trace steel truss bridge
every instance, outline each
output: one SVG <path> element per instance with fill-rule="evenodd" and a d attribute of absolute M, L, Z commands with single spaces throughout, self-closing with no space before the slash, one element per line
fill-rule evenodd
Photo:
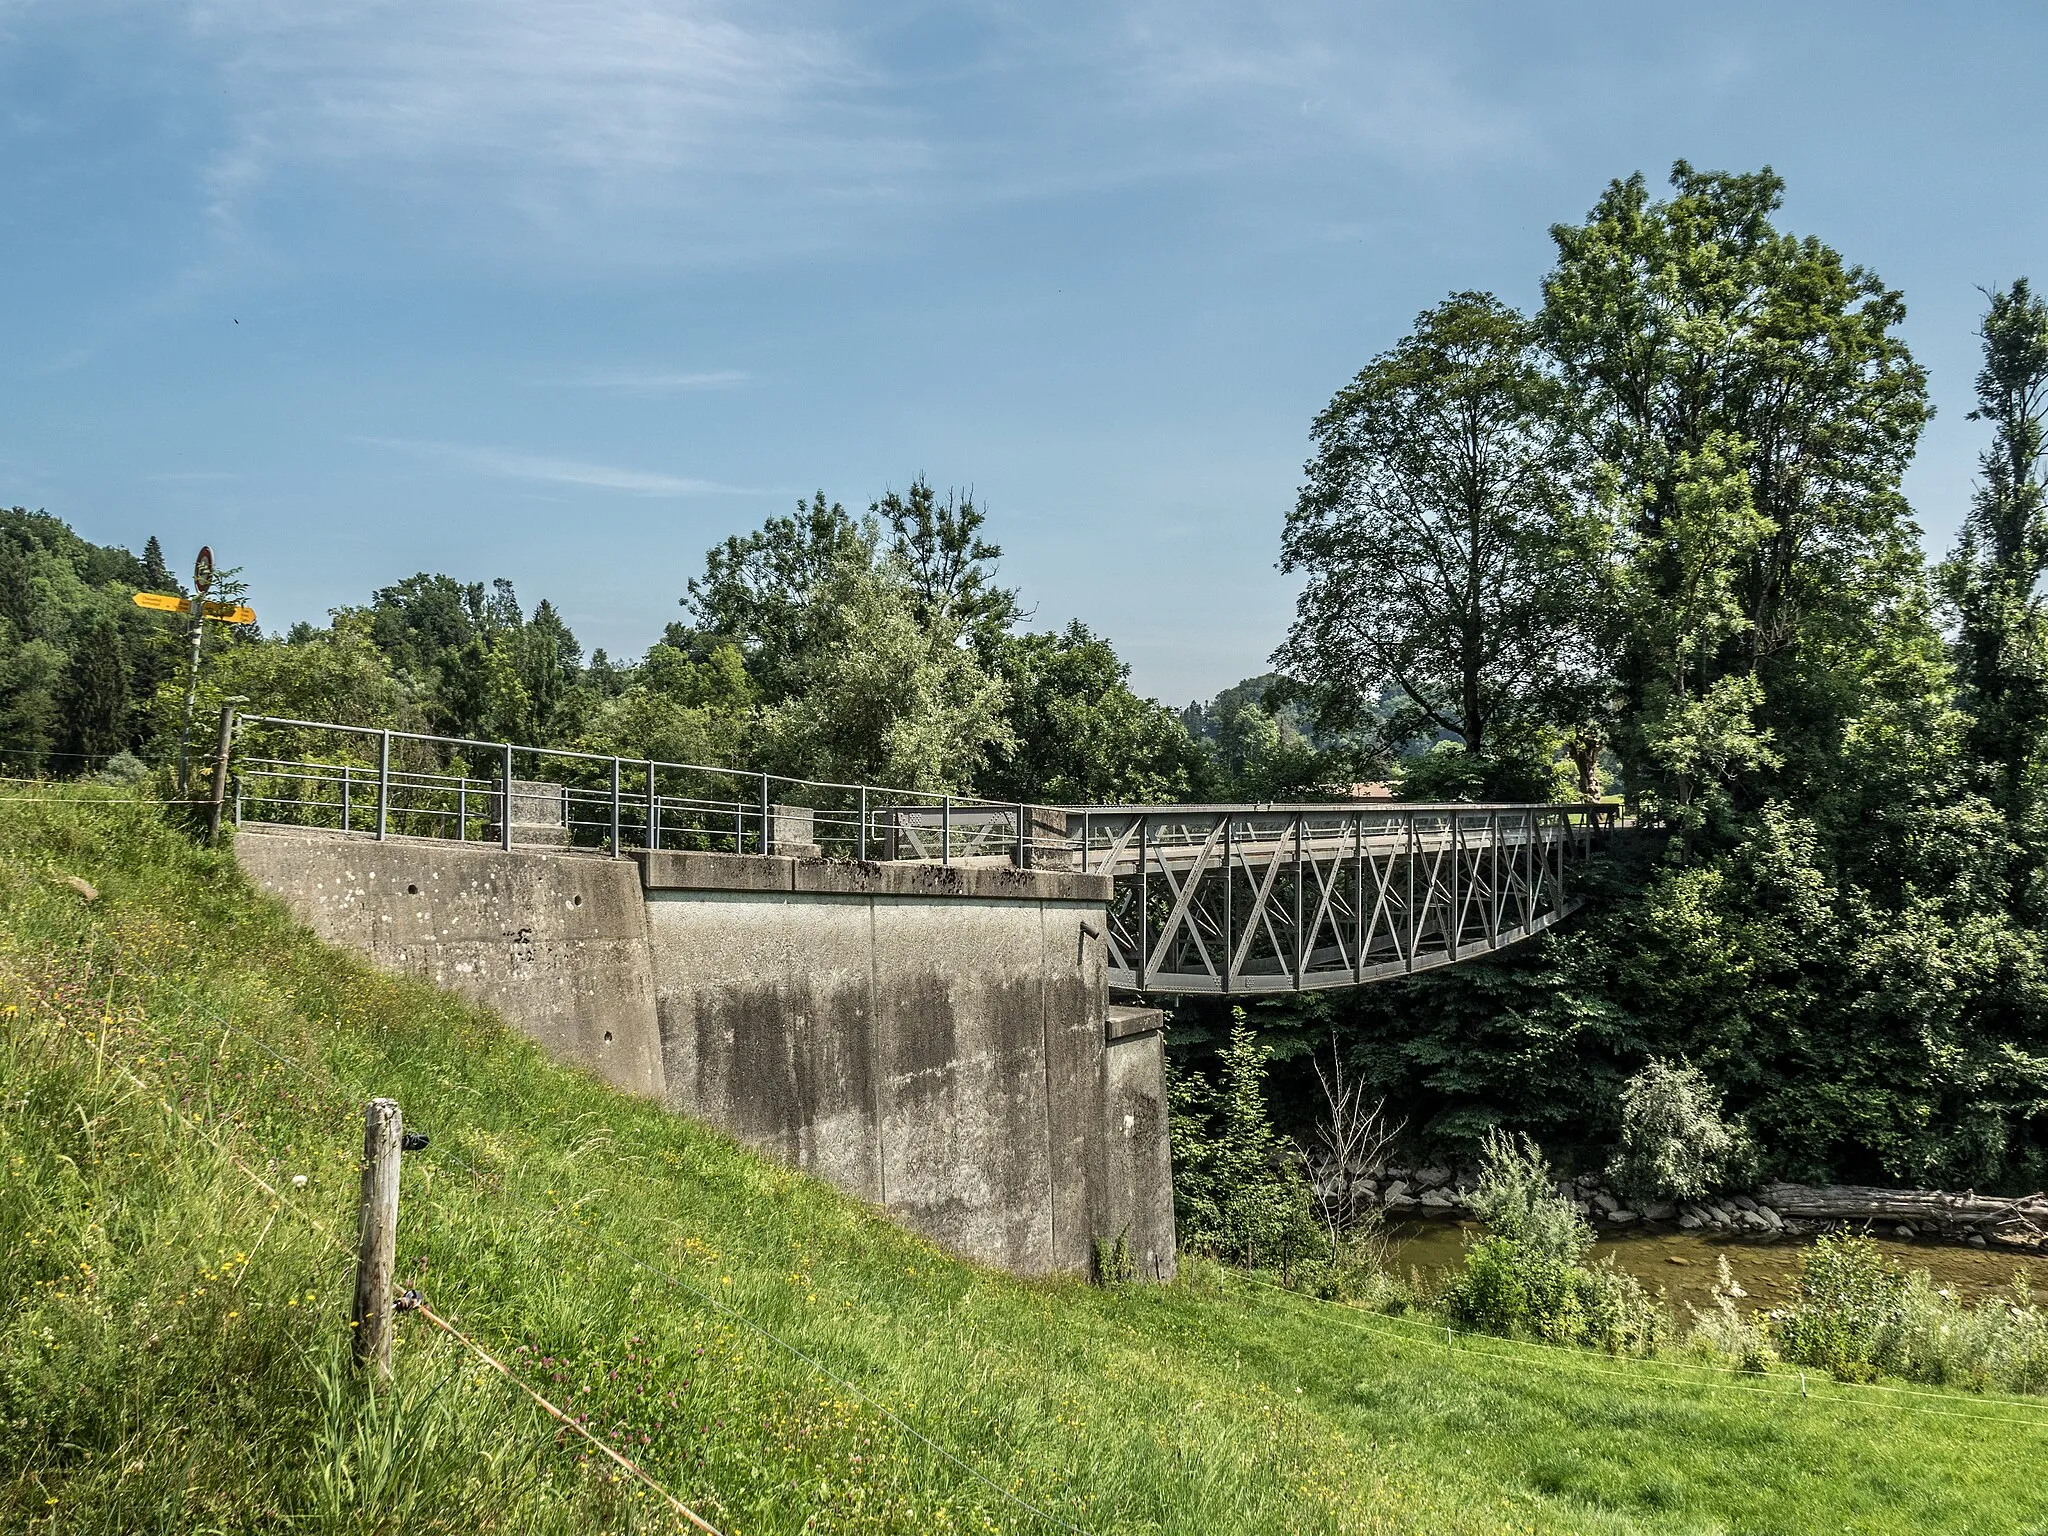
<path fill-rule="evenodd" d="M 1146 994 L 1253 994 L 1355 986 L 1478 958 L 1544 931 L 1578 908 L 1570 879 L 1617 821 L 1614 804 L 1420 805 L 1383 801 L 1340 804 L 1044 807 L 965 798 L 320 722 L 251 715 L 222 721 L 225 779 L 215 775 L 216 814 L 231 807 L 234 820 L 325 828 L 344 835 L 421 837 L 558 847 L 620 857 L 633 849 L 988 864 L 1110 875 L 1107 940 L 1111 988 Z"/>
<path fill-rule="evenodd" d="M 1143 993 L 1249 994 L 1348 987 L 1473 959 L 1535 935 L 1577 910 L 1569 879 L 1615 821 L 1613 805 L 1380 805 L 1097 807 L 1069 810 L 1078 867 L 1114 876 L 1107 937 L 1112 988 Z"/>

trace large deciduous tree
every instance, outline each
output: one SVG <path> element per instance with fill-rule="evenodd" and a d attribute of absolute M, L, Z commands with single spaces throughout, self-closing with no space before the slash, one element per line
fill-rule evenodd
<path fill-rule="evenodd" d="M 1531 731 L 1581 712 L 1592 671 L 1587 620 L 1597 541 L 1574 501 L 1572 443 L 1559 427 L 1555 393 L 1524 319 L 1489 294 L 1458 293 L 1419 317 L 1414 332 L 1369 364 L 1317 419 L 1307 479 L 1285 529 L 1282 568 L 1307 573 L 1295 621 L 1276 661 L 1322 697 L 1326 720 L 1348 724 L 1374 714 L 1389 683 L 1403 696 L 1392 732 L 1410 738 L 1448 732 L 1476 760 L 1522 744 Z"/>
<path fill-rule="evenodd" d="M 873 563 L 880 533 L 872 519 L 864 526 L 819 491 L 810 503 L 799 502 L 794 517 L 771 517 L 754 533 L 731 536 L 707 554 L 705 574 L 690 581 L 683 602 L 700 634 L 738 645 L 764 698 L 772 702 L 786 697 L 799 686 L 797 674 L 810 643 L 806 628 L 816 616 L 814 596 L 845 567 Z"/>
<path fill-rule="evenodd" d="M 1623 709 L 1616 744 L 1632 789 L 1684 821 L 1699 821 L 1708 794 L 1753 808 L 1775 793 L 1815 793 L 1835 776 L 1850 725 L 1874 698 L 1868 662 L 1907 630 L 1925 630 L 1917 546 L 1898 483 L 1928 416 L 1924 375 L 1894 331 L 1905 311 L 1900 295 L 1817 239 L 1786 234 L 1771 222 L 1784 192 L 1776 173 L 1708 173 L 1677 163 L 1669 200 L 1653 200 L 1641 175 L 1610 184 L 1584 224 L 1555 227 L 1558 263 L 1546 281 L 1540 329 L 1561 370 L 1580 434 L 1604 475 L 1618 538 L 1619 600 L 1607 609 Z"/>
<path fill-rule="evenodd" d="M 870 505 L 870 513 L 885 520 L 891 532 L 890 551 L 905 571 L 924 624 L 948 624 L 960 632 L 989 639 L 1002 635 L 1020 615 L 1016 592 L 994 583 L 994 563 L 1001 558 L 1002 549 L 981 536 L 987 514 L 968 497 L 950 491 L 942 503 L 928 483 L 920 476 L 903 496 L 890 491 Z"/>

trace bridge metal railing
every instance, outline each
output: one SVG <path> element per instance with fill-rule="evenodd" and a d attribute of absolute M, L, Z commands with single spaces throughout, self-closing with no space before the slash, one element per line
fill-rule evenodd
<path fill-rule="evenodd" d="M 1617 805 L 1425 805 L 1394 802 L 1242 806 L 1034 806 L 694 765 L 251 714 L 238 719 L 230 782 L 234 822 L 294 825 L 365 837 L 423 837 L 531 848 L 568 848 L 620 857 L 632 850 L 773 853 L 865 860 L 979 862 L 1110 875 L 1112 892 L 1105 935 L 1110 985 L 1138 993 L 1252 993 L 1348 986 L 1475 958 L 1554 926 L 1580 904 L 1569 877 L 1617 822 Z"/>
<path fill-rule="evenodd" d="M 1063 865 L 1067 839 L 1048 835 L 1029 807 L 940 794 L 805 779 L 733 769 L 252 714 L 237 717 L 231 786 L 234 821 L 305 826 L 374 837 L 428 837 L 526 847 L 566 847 L 623 855 L 630 850 L 803 854 L 856 859 L 987 860 Z"/>

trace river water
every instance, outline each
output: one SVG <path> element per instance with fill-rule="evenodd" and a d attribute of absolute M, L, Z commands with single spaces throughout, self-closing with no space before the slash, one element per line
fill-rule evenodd
<path fill-rule="evenodd" d="M 1812 1239 L 1636 1230 L 1601 1236 L 1590 1258 L 1597 1264 L 1613 1253 L 1619 1266 L 1637 1277 L 1653 1295 L 1661 1287 L 1681 1328 L 1690 1320 L 1684 1304 L 1711 1311 L 1717 1257 L 1725 1255 L 1747 1298 L 1737 1304 L 1744 1308 L 1771 1308 L 1793 1298 L 1802 1254 Z M 1906 1268 L 1928 1270 L 1936 1283 L 1969 1304 L 2009 1292 L 2015 1272 L 2023 1273 L 2037 1297 L 2048 1297 L 2048 1258 L 2022 1250 L 1974 1247 L 1880 1237 L 1879 1248 Z M 1466 1238 L 1482 1229 L 1474 1222 L 1428 1221 L 1393 1225 L 1390 1270 L 1404 1276 L 1412 1266 L 1428 1273 L 1459 1265 Z"/>

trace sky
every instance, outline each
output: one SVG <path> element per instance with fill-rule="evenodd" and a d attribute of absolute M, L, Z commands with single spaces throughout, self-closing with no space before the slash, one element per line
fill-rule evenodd
<path fill-rule="evenodd" d="M 1079 619 L 1117 644 L 1140 691 L 1179 704 L 1263 671 L 1291 616 L 1295 582 L 1274 567 L 1316 411 L 1447 291 L 1479 287 L 1529 308 L 1551 259 L 1550 225 L 1581 218 L 1609 180 L 1640 170 L 1660 184 L 1673 161 L 1786 176 L 1785 228 L 1819 236 L 1906 294 L 1905 338 L 1929 370 L 1937 411 L 1907 485 L 1931 552 L 1951 543 L 1985 435 L 1968 420 L 1982 286 L 2047 274 L 2048 156 L 2038 98 L 2048 11 L 2028 6 L 1260 3 L 841 4 L 759 0 L 0 0 L 0 335 L 0 503 L 47 508 L 99 543 L 160 539 L 177 567 L 203 542 L 244 570 L 266 629 L 314 619 L 418 570 L 513 580 L 526 603 L 552 598 L 587 646 L 635 656 L 658 636 L 708 547 L 819 490 L 855 509 L 917 477 L 973 492 L 1040 629 Z"/>

